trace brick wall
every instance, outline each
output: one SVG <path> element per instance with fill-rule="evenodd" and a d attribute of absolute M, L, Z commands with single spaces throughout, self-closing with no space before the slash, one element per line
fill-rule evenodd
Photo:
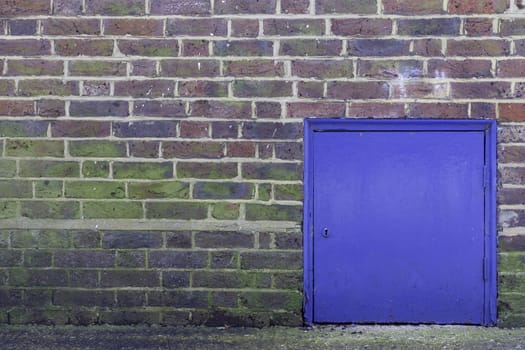
<path fill-rule="evenodd" d="M 520 0 L 13 0 L 0 1 L 0 323 L 127 323 L 235 325 L 302 324 L 302 278 L 301 235 L 302 183 L 302 121 L 305 116 L 363 118 L 497 118 L 499 123 L 500 278 L 499 315 L 500 324 L 525 324 L 525 108 L 525 19 Z"/>

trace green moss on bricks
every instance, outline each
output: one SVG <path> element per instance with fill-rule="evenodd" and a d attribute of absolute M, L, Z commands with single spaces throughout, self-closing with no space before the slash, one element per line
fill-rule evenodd
<path fill-rule="evenodd" d="M 511 253 L 500 253 L 498 257 L 498 272 L 525 272 L 525 253 L 521 252 L 515 252 Z"/>
<path fill-rule="evenodd" d="M 21 202 L 21 215 L 33 219 L 80 219 L 80 206 L 78 202 L 68 201 L 45 202 L 43 201 L 27 201 L 25 202 Z"/>
<path fill-rule="evenodd" d="M 106 5 L 105 10 L 100 12 L 105 14 L 118 15 L 144 15 L 144 5 L 139 2 L 135 3 L 130 6 L 130 2 L 121 2 L 123 3 L 115 2 L 111 2 Z"/>
<path fill-rule="evenodd" d="M 287 299 L 288 299 L 285 306 L 285 309 L 299 313 L 302 309 L 303 297 L 302 293 L 301 293 L 297 291 L 294 291 L 287 294 Z"/>
<path fill-rule="evenodd" d="M 73 75 L 99 76 L 108 75 L 124 75 L 126 72 L 126 64 L 122 62 L 91 61 L 71 61 L 70 64 L 70 74 Z"/>
<path fill-rule="evenodd" d="M 291 200 L 302 201 L 303 197 L 303 189 L 302 185 L 298 184 L 276 184 L 275 187 L 275 200 Z"/>
<path fill-rule="evenodd" d="M 509 293 L 501 292 L 498 296 L 498 316 L 503 317 L 514 314 L 521 314 L 525 313 L 525 293 Z"/>
<path fill-rule="evenodd" d="M 80 166 L 78 162 L 68 161 L 35 160 L 21 160 L 19 174 L 23 177 L 79 177 L 80 171 Z"/>
<path fill-rule="evenodd" d="M 236 220 L 239 216 L 240 205 L 236 203 L 217 203 L 212 205 L 212 217 L 219 220 Z"/>
<path fill-rule="evenodd" d="M 249 199 L 253 197 L 254 193 L 254 185 L 246 183 L 236 183 L 230 182 L 226 183 L 210 182 L 200 182 L 195 184 L 194 189 L 194 198 L 211 199 Z"/>
<path fill-rule="evenodd" d="M 72 156 L 87 157 L 126 157 L 126 146 L 125 142 L 116 142 L 96 140 L 96 141 L 88 140 L 90 141 L 76 141 L 70 142 L 69 147 L 69 152 Z"/>
<path fill-rule="evenodd" d="M 64 141 L 34 140 L 7 140 L 6 149 L 6 153 L 8 156 L 21 157 L 64 157 Z"/>
<path fill-rule="evenodd" d="M 31 276 L 29 272 L 26 268 L 14 268 L 9 270 L 9 285 L 12 286 L 26 286 L 30 285 L 30 280 Z"/>
<path fill-rule="evenodd" d="M 173 177 L 173 164 L 170 162 L 164 162 L 160 163 L 156 162 L 146 163 L 138 163 L 116 162 L 113 165 L 113 174 L 114 178 L 121 179 L 129 178 L 132 179 L 168 179 Z"/>
<path fill-rule="evenodd" d="M 85 202 L 83 205 L 83 214 L 86 219 L 107 218 L 124 218 L 131 219 L 136 218 L 138 219 L 143 218 L 143 210 L 141 202 L 119 202 L 111 201 L 109 202 Z"/>
<path fill-rule="evenodd" d="M 17 215 L 17 203 L 12 201 L 0 201 L 0 219 L 4 219 L 15 218 Z"/>
<path fill-rule="evenodd" d="M 272 197 L 272 185 L 270 184 L 259 184 L 258 187 L 258 199 L 264 201 L 269 201 Z"/>
<path fill-rule="evenodd" d="M 38 198 L 57 198 L 62 197 L 63 187 L 63 181 L 44 180 L 42 181 L 34 181 L 35 189 L 35 196 Z"/>
<path fill-rule="evenodd" d="M 23 230 L 19 231 L 13 231 L 11 234 L 11 244 L 13 248 L 43 248 L 62 249 L 68 248 L 71 246 L 70 237 L 67 231 L 53 230 Z"/>
<path fill-rule="evenodd" d="M 188 162 L 178 162 L 177 167 L 177 178 L 195 178 L 218 179 L 226 179 L 233 178 L 237 176 L 237 163 L 210 163 Z"/>
<path fill-rule="evenodd" d="M 506 274 L 500 274 L 498 278 L 499 288 L 499 292 L 516 292 L 525 291 L 525 275 L 523 275 L 504 273 Z"/>
<path fill-rule="evenodd" d="M 174 219 L 179 220 L 200 219 L 204 219 L 207 217 L 208 209 L 208 204 L 204 203 L 190 202 L 170 202 L 166 203 L 162 202 L 151 202 L 146 204 L 146 212 L 147 218 L 154 219 Z"/>
<path fill-rule="evenodd" d="M 300 206 L 274 205 L 246 204 L 246 220 L 266 220 L 289 221 L 300 221 L 302 211 Z"/>
<path fill-rule="evenodd" d="M 77 181 L 73 182 L 66 182 L 65 187 L 65 196 L 69 198 L 79 198 L 108 199 L 114 198 L 115 199 L 120 199 L 125 197 L 125 185 L 123 182 L 103 181 Z"/>
<path fill-rule="evenodd" d="M 16 174 L 16 161 L 12 160 L 0 159 L 0 177 L 8 177 L 6 178 L 14 177 Z"/>
<path fill-rule="evenodd" d="M 105 178 L 109 177 L 109 173 L 110 169 L 109 162 L 103 161 L 84 161 L 82 164 L 82 174 L 84 177 L 97 178 Z"/>
<path fill-rule="evenodd" d="M 140 182 L 136 183 L 129 183 L 128 189 L 130 198 L 138 199 L 161 198 L 182 198 L 186 199 L 189 198 L 189 184 L 181 182 L 173 181 L 167 182 L 145 183 Z"/>
<path fill-rule="evenodd" d="M 32 185 L 30 181 L 18 180 L 0 180 L 0 195 L 4 198 L 32 198 Z"/>

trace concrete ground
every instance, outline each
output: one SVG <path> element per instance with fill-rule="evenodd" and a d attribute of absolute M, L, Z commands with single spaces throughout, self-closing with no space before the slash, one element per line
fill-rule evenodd
<path fill-rule="evenodd" d="M 290 349 L 457 349 L 525 349 L 525 328 L 515 329 L 508 329 L 462 326 L 319 326 L 311 328 L 288 328 L 280 327 L 260 329 L 250 328 L 165 327 L 131 326 L 127 327 L 105 326 L 80 327 L 66 326 L 54 327 L 42 326 L 0 326 L 0 350 L 15 349 L 31 350 L 36 349 L 102 349 L 106 350 L 121 349 L 207 349 L 269 349 L 273 350 Z"/>

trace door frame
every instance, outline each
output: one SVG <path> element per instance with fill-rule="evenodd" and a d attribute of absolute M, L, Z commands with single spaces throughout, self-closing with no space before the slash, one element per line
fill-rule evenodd
<path fill-rule="evenodd" d="M 483 326 L 496 325 L 497 317 L 497 266 L 496 223 L 497 215 L 496 192 L 497 150 L 496 152 L 497 126 L 496 120 L 476 120 L 456 119 L 452 120 L 432 119 L 344 119 L 306 118 L 304 122 L 304 193 L 303 232 L 304 296 L 303 301 L 304 323 L 308 325 L 314 324 L 313 305 L 314 301 L 313 296 L 314 283 L 313 278 L 313 237 L 314 231 L 313 218 L 314 185 L 313 172 L 313 140 L 315 132 L 362 131 L 484 131 L 485 137 L 485 177 L 486 185 L 484 199 L 484 227 L 485 231 L 484 250 L 484 266 L 486 279 L 484 283 L 484 297 Z"/>

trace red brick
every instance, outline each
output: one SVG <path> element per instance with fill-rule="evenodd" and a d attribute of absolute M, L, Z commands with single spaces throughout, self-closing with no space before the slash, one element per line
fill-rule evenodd
<path fill-rule="evenodd" d="M 288 103 L 287 106 L 288 118 L 295 118 L 318 117 L 343 117 L 345 113 L 345 104 L 341 102 L 296 102 L 292 103 Z"/>
<path fill-rule="evenodd" d="M 115 82 L 114 95 L 117 96 L 129 96 L 143 98 L 170 97 L 173 97 L 174 93 L 174 85 L 173 81 L 167 80 L 131 80 L 129 81 L 121 81 Z"/>
<path fill-rule="evenodd" d="M 219 62 L 216 60 L 200 60 L 196 59 L 188 60 L 175 59 L 171 60 L 165 60 L 161 61 L 161 72 L 164 77 L 215 77 L 219 75 Z"/>
<path fill-rule="evenodd" d="M 525 163 L 525 147 L 521 146 L 514 146 L 500 145 L 498 152 L 498 161 L 501 163 Z"/>
<path fill-rule="evenodd" d="M 145 0 L 110 0 L 112 1 L 104 0 L 86 0 L 86 13 L 89 15 L 124 16 L 126 15 L 135 16 L 141 16 L 145 14 Z"/>
<path fill-rule="evenodd" d="M 423 62 L 414 60 L 358 60 L 358 77 L 384 78 L 391 79 L 401 77 L 408 78 L 423 77 Z"/>
<path fill-rule="evenodd" d="M 224 75 L 229 76 L 262 77 L 271 77 L 275 76 L 282 77 L 284 74 L 284 66 L 282 62 L 278 62 L 271 60 L 243 60 L 239 61 L 226 61 L 224 64 Z"/>
<path fill-rule="evenodd" d="M 55 50 L 58 55 L 69 56 L 111 56 L 113 53 L 113 41 L 109 40 L 77 39 L 60 39 L 55 41 Z"/>
<path fill-rule="evenodd" d="M 324 83 L 317 81 L 298 81 L 297 86 L 298 96 L 304 98 L 320 98 L 324 97 Z"/>
<path fill-rule="evenodd" d="M 500 77 L 512 78 L 513 77 L 525 77 L 525 59 L 519 59 L 515 60 L 502 60 L 498 61 L 497 66 L 497 76 Z"/>
<path fill-rule="evenodd" d="M 222 101 L 200 100 L 191 103 L 190 115 L 196 117 L 218 118 L 229 119 L 250 119 L 252 114 L 250 102 L 228 101 Z"/>
<path fill-rule="evenodd" d="M 180 137 L 187 138 L 205 138 L 209 136 L 209 132 L 210 126 L 208 122 L 183 121 L 181 121 L 180 126 Z"/>
<path fill-rule="evenodd" d="M 231 143 L 227 143 L 227 156 L 230 157 L 241 157 L 246 158 L 255 157 L 256 145 L 254 142 L 229 142 Z"/>
<path fill-rule="evenodd" d="M 521 122 L 525 121 L 525 104 L 521 103 L 501 103 L 498 105 L 499 115 L 499 121 L 517 122 Z"/>
<path fill-rule="evenodd" d="M 495 119 L 496 117 L 496 104 L 494 103 L 473 102 L 472 104 L 471 102 L 471 118 L 490 119 Z"/>
<path fill-rule="evenodd" d="M 349 104 L 348 113 L 348 117 L 365 118 L 401 118 L 405 117 L 404 104 L 400 103 L 368 102 L 360 103 L 362 102 L 353 102 Z"/>
<path fill-rule="evenodd" d="M 26 39 L 9 40 L 7 39 L 0 39 L 0 55 L 5 56 L 34 56 L 51 55 L 51 44 L 49 40 Z"/>
<path fill-rule="evenodd" d="M 511 86 L 509 82 L 452 82 L 450 85 L 450 92 L 451 98 L 464 99 L 464 98 L 471 99 L 499 99 L 512 97 Z"/>
<path fill-rule="evenodd" d="M 393 82 L 391 98 L 444 98 L 448 97 L 447 90 L 447 83 L 415 82 L 406 81 L 408 82 L 402 83 Z"/>
<path fill-rule="evenodd" d="M 35 114 L 34 103 L 33 101 L 20 101 L 0 100 L 0 116 L 31 116 Z"/>
<path fill-rule="evenodd" d="M 178 40 L 164 39 L 148 39 L 144 38 L 139 40 L 118 40 L 118 45 L 119 49 L 123 54 L 131 56 L 173 57 L 178 55 L 179 47 Z"/>
<path fill-rule="evenodd" d="M 331 28 L 333 33 L 336 35 L 353 36 L 369 36 L 388 35 L 392 33 L 392 20 L 388 19 L 355 18 L 351 18 L 347 19 L 333 19 Z"/>
<path fill-rule="evenodd" d="M 334 78 L 353 78 L 353 64 L 351 60 L 347 59 L 341 60 L 300 60 L 292 61 L 292 75 L 307 78 L 331 79 Z"/>
<path fill-rule="evenodd" d="M 465 34 L 472 36 L 487 36 L 492 35 L 493 31 L 493 23 L 492 18 L 466 18 L 464 25 Z"/>
<path fill-rule="evenodd" d="M 231 31 L 232 31 L 231 35 L 235 37 L 257 37 L 259 33 L 259 21 L 255 19 L 232 19 L 231 24 Z"/>
<path fill-rule="evenodd" d="M 386 14 L 417 15 L 434 14 L 440 14 L 444 12 L 443 9 L 442 0 L 423 0 L 425 1 L 417 0 L 383 0 L 383 6 L 385 15 Z"/>
<path fill-rule="evenodd" d="M 179 18 L 175 19 L 168 19 L 167 26 L 167 31 L 168 35 L 181 35 L 204 36 L 225 36 L 227 33 L 227 23 L 226 19 L 216 18 L 200 18 L 182 19 Z"/>
<path fill-rule="evenodd" d="M 206 40 L 182 40 L 182 51 L 181 56 L 195 56 L 204 57 L 210 55 L 210 41 Z"/>
<path fill-rule="evenodd" d="M 42 21 L 43 34 L 50 35 L 100 35 L 100 21 L 97 19 L 89 19 L 77 18 L 73 19 L 55 18 L 49 18 Z"/>
<path fill-rule="evenodd" d="M 321 14 L 332 13 L 365 14 L 375 14 L 377 11 L 377 6 L 376 1 L 364 0 L 316 0 L 316 13 Z"/>
<path fill-rule="evenodd" d="M 388 98 L 389 90 L 388 84 L 383 82 L 328 82 L 327 95 L 329 98 L 344 99 L 375 99 Z"/>
<path fill-rule="evenodd" d="M 428 76 L 436 78 L 485 78 L 492 77 L 491 66 L 491 61 L 487 60 L 470 60 L 472 59 L 462 60 L 447 59 L 445 60 L 430 60 L 428 64 Z"/>
<path fill-rule="evenodd" d="M 325 31 L 325 25 L 324 20 L 312 19 L 268 19 L 263 21 L 264 34 L 267 35 L 291 36 L 298 35 L 323 35 Z"/>
<path fill-rule="evenodd" d="M 106 35 L 124 35 L 147 36 L 159 36 L 163 35 L 163 21 L 155 19 L 120 19 L 108 19 L 103 21 Z"/>
<path fill-rule="evenodd" d="M 309 0 L 281 0 L 281 13 L 290 14 L 308 14 L 309 12 L 309 7 L 310 3 Z"/>
<path fill-rule="evenodd" d="M 447 54 L 451 56 L 506 56 L 510 54 L 510 42 L 505 40 L 491 39 L 486 39 L 482 40 L 449 40 L 447 43 Z"/>
<path fill-rule="evenodd" d="M 442 47 L 441 40 L 437 39 L 418 39 L 413 41 L 413 54 L 422 56 L 427 57 L 439 56 L 444 56 L 442 52 Z"/>
<path fill-rule="evenodd" d="M 26 16 L 49 15 L 51 10 L 50 5 L 50 1 L 46 0 L 11 0 L 7 1 L 4 1 L 0 7 L 0 17 Z"/>
<path fill-rule="evenodd" d="M 268 0 L 264 1 L 256 0 L 222 0 L 215 3 L 215 14 L 257 14 L 259 13 L 264 14 L 272 14 L 276 13 L 276 0 Z"/>
<path fill-rule="evenodd" d="M 91 121 L 79 120 L 72 121 L 68 120 L 62 120 L 58 121 L 53 121 L 51 124 L 51 131 L 52 137 L 106 137 L 110 136 L 111 124 L 112 123 L 106 122 Z"/>
<path fill-rule="evenodd" d="M 281 115 L 281 104 L 278 102 L 256 102 L 255 106 L 256 110 L 257 118 L 266 118 L 279 119 Z"/>
<path fill-rule="evenodd" d="M 409 110 L 408 117 L 426 118 L 424 117 L 433 118 L 468 118 L 468 104 L 464 103 L 410 103 L 409 106 Z"/>
<path fill-rule="evenodd" d="M 220 81 L 212 81 L 192 80 L 192 81 L 179 82 L 178 94 L 179 96 L 190 97 L 226 97 L 228 94 L 228 83 Z"/>
<path fill-rule="evenodd" d="M 452 14 L 476 14 L 478 13 L 483 14 L 487 14 L 502 13 L 508 9 L 510 5 L 508 0 L 450 0 L 448 4 L 448 12 Z"/>

